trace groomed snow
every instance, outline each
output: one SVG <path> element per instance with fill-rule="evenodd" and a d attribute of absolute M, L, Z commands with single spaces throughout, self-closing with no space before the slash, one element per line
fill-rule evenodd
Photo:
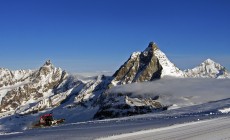
<path fill-rule="evenodd" d="M 98 138 L 107 138 L 110 136 L 125 134 L 129 133 L 130 139 L 141 139 L 145 140 L 160 139 L 162 138 L 167 140 L 176 139 L 203 139 L 206 137 L 215 139 L 228 138 L 230 129 L 230 114 L 224 113 L 219 112 L 220 109 L 226 108 L 230 108 L 230 99 L 226 99 L 220 101 L 212 102 L 200 105 L 165 111 L 156 113 L 113 119 L 103 120 L 96 120 L 83 122 L 73 123 L 66 122 L 65 124 L 58 126 L 36 129 L 29 129 L 25 126 L 24 130 L 6 131 L 1 132 L 0 139 L 9 140 L 48 140 L 52 139 L 59 140 L 92 140 Z M 68 115 L 64 113 L 61 115 L 68 120 L 72 117 L 73 121 L 77 116 L 76 114 L 77 110 L 73 110 L 72 115 Z M 19 117 L 17 121 L 21 124 L 26 123 L 22 120 L 31 120 L 35 119 L 30 116 L 25 116 L 23 117 Z M 5 121 L 10 121 L 9 118 L 4 118 L 0 124 Z M 17 127 L 14 122 L 12 119 L 12 127 Z M 128 140 L 128 137 L 124 137 L 123 139 Z M 87 116 L 89 114 L 85 114 L 81 117 Z M 4 126 L 0 125 L 1 130 Z M 35 116 L 39 117 L 39 113 Z M 137 132 L 139 133 L 132 133 Z"/>
<path fill-rule="evenodd" d="M 194 122 L 176 125 L 170 126 L 168 127 L 149 130 L 146 130 L 137 132 L 118 135 L 105 138 L 100 138 L 96 140 L 140 140 L 138 139 L 145 140 L 160 140 L 158 139 L 170 140 L 174 139 L 179 140 L 195 140 L 199 139 L 218 140 L 230 139 L 230 132 L 229 134 L 230 128 L 230 117 L 225 117 L 227 118 L 221 118 L 209 120 Z"/>

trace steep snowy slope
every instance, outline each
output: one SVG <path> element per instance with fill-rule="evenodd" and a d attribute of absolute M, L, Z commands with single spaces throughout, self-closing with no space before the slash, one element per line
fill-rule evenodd
<path fill-rule="evenodd" d="M 198 66 L 190 70 L 190 69 L 185 71 L 185 73 L 186 77 L 201 78 L 218 78 L 216 79 L 230 78 L 230 74 L 226 69 L 226 68 L 210 59 L 208 59 L 206 60 Z"/>
<path fill-rule="evenodd" d="M 155 47 L 154 54 L 158 59 L 160 64 L 162 67 L 163 68 L 161 74 L 161 78 L 165 76 L 167 76 L 180 77 L 178 78 L 184 77 L 184 72 L 182 71 L 172 63 L 162 51 L 157 47 Z M 155 43 L 152 44 L 156 45 Z"/>

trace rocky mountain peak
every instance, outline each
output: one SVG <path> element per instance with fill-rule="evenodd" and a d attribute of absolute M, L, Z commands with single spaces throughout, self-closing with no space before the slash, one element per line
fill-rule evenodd
<path fill-rule="evenodd" d="M 45 75 L 45 76 L 53 72 L 54 71 L 56 71 L 54 70 L 58 68 L 55 68 L 55 67 L 51 62 L 50 60 L 47 60 L 44 64 L 39 70 L 38 74 L 41 75 Z"/>
<path fill-rule="evenodd" d="M 3 86 L 12 85 L 12 89 L 7 90 L 4 94 L 5 95 L 4 97 L 0 99 L 0 113 L 9 111 L 13 110 L 22 105 L 28 102 L 30 102 L 30 100 L 39 101 L 40 99 L 41 98 L 52 95 L 54 90 L 62 83 L 67 79 L 68 74 L 60 68 L 55 68 L 49 59 L 39 70 L 31 71 L 32 72 L 22 71 L 21 74 L 17 71 L 16 70 L 15 74 L 12 72 L 7 75 L 9 77 L 8 75 L 14 75 L 9 78 L 14 79 L 16 79 L 8 84 L 3 84 Z M 15 86 L 16 82 L 19 82 L 21 83 Z M 15 77 L 19 77 L 20 81 L 17 80 Z M 20 75 L 23 75 L 23 77 L 21 76 Z M 1 87 L 1 82 L 0 85 Z"/>
<path fill-rule="evenodd" d="M 168 58 L 158 47 L 156 43 L 152 42 L 150 42 L 148 48 L 145 50 L 149 50 L 149 52 L 152 52 L 154 57 L 155 56 L 158 59 L 160 64 L 162 67 L 163 68 L 161 73 L 161 77 L 167 76 L 180 77 L 184 77 L 184 73 L 177 67 L 176 67 L 174 63 L 171 62 Z"/>
<path fill-rule="evenodd" d="M 150 43 L 146 49 L 142 52 L 134 52 L 131 56 L 120 68 L 113 76 L 114 78 L 114 80 L 112 80 L 112 85 L 120 85 L 134 82 L 138 82 L 149 81 L 155 79 L 160 78 L 162 67 L 159 63 L 159 61 L 155 55 L 154 56 L 154 51 L 158 49 L 158 48 L 155 43 L 151 42 Z"/>
<path fill-rule="evenodd" d="M 41 68 L 42 68 L 46 67 L 47 69 L 47 67 L 53 69 L 56 67 L 52 64 L 51 60 L 47 60 L 43 65 Z"/>
<path fill-rule="evenodd" d="M 220 64 L 210 59 L 207 59 L 198 66 L 192 69 L 189 69 L 185 71 L 186 76 L 188 77 L 205 78 L 230 78 L 230 74 L 229 73 L 226 69 L 225 67 L 224 67 Z"/>
<path fill-rule="evenodd" d="M 52 65 L 51 60 L 47 60 L 44 65 L 45 66 L 47 66 Z"/>
<path fill-rule="evenodd" d="M 155 51 L 159 49 L 156 43 L 152 42 L 150 42 L 148 46 L 143 52 L 146 56 L 148 53 L 154 54 L 154 50 Z"/>
<path fill-rule="evenodd" d="M 202 66 L 208 68 L 206 67 L 210 68 L 223 69 L 225 69 L 222 65 L 216 62 L 209 58 L 208 59 L 201 63 L 200 66 Z"/>
<path fill-rule="evenodd" d="M 209 58 L 202 63 L 204 64 L 209 64 L 216 63 L 216 62 Z"/>
<path fill-rule="evenodd" d="M 150 42 L 147 48 L 147 50 L 154 50 L 152 51 L 159 49 L 156 43 L 154 42 Z"/>

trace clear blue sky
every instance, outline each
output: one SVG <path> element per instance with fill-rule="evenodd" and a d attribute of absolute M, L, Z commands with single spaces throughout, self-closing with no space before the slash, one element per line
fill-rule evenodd
<path fill-rule="evenodd" d="M 12 69 L 33 69 L 37 68 L 43 64 L 45 60 L 51 59 L 55 65 L 72 72 L 97 71 L 105 70 L 110 71 L 116 70 L 130 55 L 133 51 L 141 51 L 145 49 L 150 41 L 156 42 L 160 48 L 176 65 L 182 69 L 194 67 L 207 58 L 211 58 L 230 69 L 230 0 L 0 0 L 0 67 Z"/>

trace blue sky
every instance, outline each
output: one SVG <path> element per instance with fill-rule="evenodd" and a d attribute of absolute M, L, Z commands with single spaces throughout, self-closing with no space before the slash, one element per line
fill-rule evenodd
<path fill-rule="evenodd" d="M 55 65 L 71 72 L 115 71 L 122 64 L 126 61 L 132 52 L 144 50 L 150 41 L 156 42 L 161 50 L 181 69 L 191 68 L 199 64 L 207 58 L 211 58 L 230 69 L 230 0 L 121 0 L 19 0 L 0 0 L 0 67 L 12 69 L 35 69 L 42 65 L 47 59 L 51 59 Z"/>

